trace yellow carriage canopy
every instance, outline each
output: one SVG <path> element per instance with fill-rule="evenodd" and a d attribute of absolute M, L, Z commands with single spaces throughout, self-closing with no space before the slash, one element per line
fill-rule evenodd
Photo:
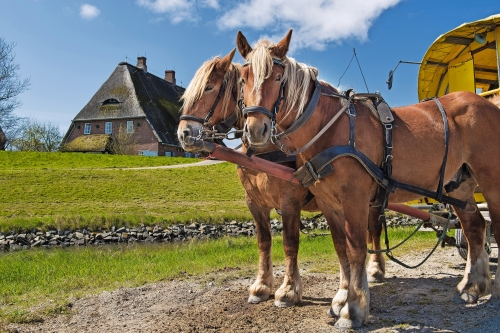
<path fill-rule="evenodd" d="M 486 95 L 496 92 L 500 92 L 499 85 L 500 57 L 500 13 L 471 23 L 465 23 L 454 29 L 438 37 L 428 50 L 425 55 L 420 66 L 418 78 L 418 94 L 419 100 L 443 95 L 451 92 L 464 90 Z"/>

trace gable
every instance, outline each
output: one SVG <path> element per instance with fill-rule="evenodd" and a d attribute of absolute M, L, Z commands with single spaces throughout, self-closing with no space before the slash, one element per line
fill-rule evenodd
<path fill-rule="evenodd" d="M 179 99 L 185 89 L 175 85 L 130 64 L 122 62 L 118 66 L 85 106 L 76 116 L 73 121 L 107 120 L 145 117 L 152 129 L 159 142 L 178 146 L 176 131 L 179 120 L 181 103 L 179 103 Z"/>

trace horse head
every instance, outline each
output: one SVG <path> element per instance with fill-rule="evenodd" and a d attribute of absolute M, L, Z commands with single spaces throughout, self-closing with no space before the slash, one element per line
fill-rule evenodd
<path fill-rule="evenodd" d="M 196 151 L 198 149 L 190 144 L 190 139 L 200 137 L 204 130 L 211 130 L 215 126 L 223 122 L 240 109 L 237 108 L 238 92 L 237 86 L 240 75 L 240 66 L 232 63 L 235 52 L 234 48 L 230 53 L 223 57 L 217 57 L 206 62 L 198 69 L 182 97 L 183 104 L 177 134 L 179 141 L 185 151 Z M 234 121 L 241 118 L 237 114 Z M 227 124 L 231 128 L 233 124 Z M 234 112 L 227 112 L 230 110 L 234 110 Z"/>
<path fill-rule="evenodd" d="M 271 129 L 273 128 L 276 118 L 276 113 L 281 106 L 284 99 L 286 80 L 284 59 L 287 53 L 292 33 L 291 29 L 282 41 L 276 44 L 266 41 L 259 41 L 255 49 L 252 49 L 244 35 L 239 31 L 236 39 L 238 50 L 246 62 L 241 72 L 241 81 L 245 106 L 243 112 L 246 122 L 244 129 L 244 136 L 250 145 L 256 147 L 263 147 L 267 145 L 271 136 Z"/>
<path fill-rule="evenodd" d="M 318 73 L 317 69 L 298 62 L 287 56 L 292 34 L 291 29 L 284 38 L 276 44 L 263 40 L 259 41 L 255 48 L 251 48 L 243 34 L 238 31 L 237 40 L 237 46 L 242 56 L 247 60 L 241 72 L 244 102 L 243 114 L 246 120 L 244 131 L 244 137 L 251 146 L 258 147 L 265 147 L 271 139 L 275 139 L 279 132 L 288 128 L 302 113 L 306 106 L 314 86 Z"/>

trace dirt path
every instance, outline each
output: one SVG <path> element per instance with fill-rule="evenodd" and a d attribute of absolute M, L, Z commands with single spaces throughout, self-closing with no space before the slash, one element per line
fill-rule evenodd
<path fill-rule="evenodd" d="M 230 279 L 226 282 L 216 283 L 182 280 L 177 280 L 152 284 L 137 288 L 112 291 L 74 301 L 72 315 L 48 318 L 42 323 L 23 325 L 8 325 L 7 330 L 13 332 L 91 332 L 95 333 L 114 332 L 338 332 L 333 325 L 335 320 L 325 315 L 338 285 L 338 276 L 310 273 L 306 269 L 302 272 L 304 288 L 302 305 L 290 308 L 276 308 L 271 300 L 257 305 L 247 304 L 247 289 L 251 282 L 250 278 Z M 452 302 L 455 286 L 460 281 L 465 263 L 453 247 L 437 250 L 427 263 L 414 271 L 387 262 L 387 282 L 371 285 L 371 314 L 368 325 L 356 332 L 500 332 L 500 326 L 488 326 L 499 319 L 500 309 L 493 308 L 486 302 L 488 297 L 483 298 L 476 304 L 467 306 Z M 402 258 L 408 263 L 418 263 L 427 253 L 416 253 Z M 275 270 L 276 279 L 275 288 L 282 282 L 283 268 L 278 266 Z M 215 277 L 221 282 L 230 272 L 218 272 Z M 494 263 L 490 266 L 493 274 L 498 264 Z M 480 325 L 486 325 L 487 330 L 481 330 Z"/>
<path fill-rule="evenodd" d="M 120 169 L 132 170 L 136 170 L 157 169 L 166 169 L 177 168 L 194 167 L 203 166 L 221 163 L 225 162 L 226 161 L 218 160 L 206 159 L 199 162 L 182 164 L 169 165 L 165 166 L 140 167 L 130 168 L 117 168 L 115 169 L 122 170 Z"/>

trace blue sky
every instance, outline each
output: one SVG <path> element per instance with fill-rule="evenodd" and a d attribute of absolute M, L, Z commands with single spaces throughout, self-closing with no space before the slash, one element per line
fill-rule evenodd
<path fill-rule="evenodd" d="M 296 60 L 319 68 L 320 78 L 337 86 L 355 50 L 370 92 L 379 90 L 391 106 L 405 105 L 417 102 L 417 83 L 418 65 L 400 65 L 395 75 L 393 88 L 389 91 L 385 82 L 389 72 L 399 60 L 420 61 L 428 48 L 438 36 L 466 22 L 474 21 L 500 12 L 500 2 L 495 0 L 477 1 L 381 0 L 242 0 L 238 1 L 214 0 L 0 0 L 0 37 L 17 44 L 15 49 L 16 61 L 20 66 L 19 76 L 31 79 L 30 89 L 18 96 L 23 104 L 15 114 L 57 124 L 64 134 L 72 120 L 115 69 L 119 62 L 126 61 L 135 65 L 137 56 L 146 56 L 149 72 L 163 78 L 165 69 L 175 69 L 178 84 L 186 87 L 197 69 L 204 61 L 217 55 L 226 55 L 235 45 L 235 37 L 238 30 L 242 31 L 252 44 L 263 36 L 279 41 L 290 28 L 294 29 L 291 54 Z M 366 92 L 366 87 L 357 64 L 354 60 L 340 82 L 341 88 L 353 88 L 359 92 Z M 234 59 L 243 61 L 238 53 Z"/>

